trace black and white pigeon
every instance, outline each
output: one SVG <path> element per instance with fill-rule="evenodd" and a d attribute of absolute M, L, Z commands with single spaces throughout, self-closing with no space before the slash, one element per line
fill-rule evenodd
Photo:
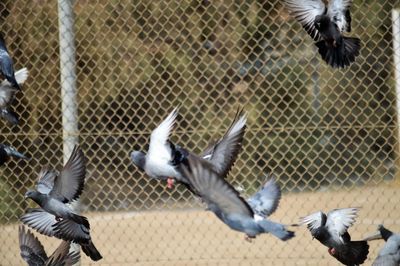
<path fill-rule="evenodd" d="M 324 4 L 323 0 L 284 0 L 286 6 L 291 13 L 302 25 L 307 32 L 314 40 L 322 59 L 327 63 L 334 68 L 343 68 L 351 64 L 359 54 L 361 40 L 357 38 L 343 36 L 344 32 L 351 32 L 351 21 L 350 8 L 352 4 L 352 0 L 330 0 L 328 5 Z"/>
<path fill-rule="evenodd" d="M 177 116 L 177 109 L 174 109 L 160 125 L 154 130 L 151 135 L 148 153 L 146 154 L 140 151 L 132 151 L 131 158 L 134 164 L 152 178 L 158 179 L 167 180 L 169 189 L 173 186 L 175 180 L 185 185 L 190 190 L 195 193 L 184 176 L 179 172 L 179 164 L 186 164 L 188 156 L 197 156 L 183 148 L 170 142 L 168 138 L 173 127 Z M 213 165 L 218 174 L 222 177 L 226 176 L 235 162 L 238 154 L 241 148 L 246 127 L 246 116 L 241 109 L 237 113 L 233 122 L 223 137 L 219 140 L 211 143 L 200 156 L 210 161 Z"/>
<path fill-rule="evenodd" d="M 218 218 L 232 229 L 246 234 L 246 239 L 249 240 L 263 233 L 270 233 L 284 241 L 288 240 L 294 236 L 294 232 L 287 230 L 284 225 L 265 219 L 257 217 L 256 213 L 252 208 L 250 204 L 244 200 L 236 190 L 224 179 L 219 176 L 215 171 L 211 163 L 203 159 L 193 156 L 188 158 L 188 166 L 181 165 L 182 172 L 189 182 L 196 190 L 202 199 L 208 206 L 207 210 L 212 211 Z M 272 207 L 264 213 L 272 212 L 274 207 Z M 259 196 L 255 196 L 253 201 L 257 202 Z M 259 204 L 253 204 L 254 207 Z"/>
<path fill-rule="evenodd" d="M 17 151 L 14 147 L 3 144 L 0 144 L 0 166 L 4 165 L 9 159 L 11 157 L 13 157 L 21 159 L 29 160 L 29 158 L 23 154 Z"/>
<path fill-rule="evenodd" d="M 379 252 L 377 257 L 373 262 L 372 266 L 400 266 L 400 234 L 396 234 L 386 228 L 382 225 L 378 225 L 378 232 L 364 239 L 364 240 L 368 241 L 380 239 L 384 239 L 385 243 Z"/>
<path fill-rule="evenodd" d="M 15 100 L 15 96 L 18 90 L 6 79 L 1 82 L 0 87 L 0 116 L 2 117 L 12 124 L 15 125 L 19 123 L 19 119 L 17 114 L 11 109 L 11 106 Z M 15 79 L 18 84 L 23 84 L 28 77 L 28 72 L 27 68 L 22 68 L 15 73 Z"/>
<path fill-rule="evenodd" d="M 8 80 L 10 84 L 18 90 L 22 90 L 21 89 L 16 79 L 14 72 L 13 61 L 8 52 L 5 41 L 3 33 L 0 33 L 0 71 L 3 76 Z"/>
<path fill-rule="evenodd" d="M 49 236 L 54 236 L 61 239 L 74 242 L 80 244 L 84 253 L 90 257 L 94 261 L 100 260 L 102 257 L 92 242 L 90 235 L 90 226 L 86 217 L 75 214 L 67 204 L 79 198 L 84 188 L 85 174 L 86 174 L 85 159 L 83 153 L 79 147 L 75 146 L 68 161 L 60 173 L 50 170 L 46 167 L 40 172 L 38 181 L 35 190 L 26 191 L 25 198 L 29 198 L 36 202 L 41 208 L 29 209 L 21 218 L 22 222 L 42 234 Z"/>
<path fill-rule="evenodd" d="M 53 253 L 49 258 L 45 251 L 43 246 L 40 242 L 29 229 L 26 232 L 24 226 L 20 224 L 19 229 L 19 240 L 20 252 L 21 256 L 24 260 L 29 266 L 71 266 L 75 264 L 80 260 L 80 255 L 78 251 L 70 252 L 70 242 L 63 241 Z"/>
<path fill-rule="evenodd" d="M 306 224 L 311 233 L 311 235 L 324 245 L 328 247 L 329 254 L 345 265 L 358 265 L 363 263 L 366 259 L 369 252 L 369 246 L 367 241 L 351 241 L 351 237 L 347 231 L 354 223 L 357 216 L 358 208 L 344 208 L 342 209 L 334 209 L 326 214 L 321 211 L 311 214 L 301 219 L 301 224 Z"/>

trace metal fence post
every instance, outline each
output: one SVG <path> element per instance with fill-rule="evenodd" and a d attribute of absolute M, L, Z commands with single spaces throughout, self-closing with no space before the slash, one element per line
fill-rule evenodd
<path fill-rule="evenodd" d="M 61 88 L 62 110 L 63 140 L 63 160 L 65 165 L 73 149 L 74 145 L 78 143 L 78 123 L 77 118 L 78 116 L 77 103 L 76 75 L 75 46 L 74 27 L 73 0 L 58 0 L 59 37 L 60 45 L 60 56 Z M 77 211 L 79 208 L 79 200 L 73 204 L 72 208 Z M 71 249 L 78 252 L 80 249 L 79 245 L 72 245 Z M 79 265 L 80 263 L 75 264 Z"/>
<path fill-rule="evenodd" d="M 396 9 L 392 9 L 392 21 L 393 47 L 394 67 L 394 71 L 396 98 L 397 121 L 397 127 L 399 126 L 400 124 L 400 12 Z M 400 136 L 400 132 L 398 128 L 397 129 L 397 138 L 399 142 Z M 397 173 L 396 178 L 397 181 L 400 182 L 400 173 Z M 400 143 L 398 149 L 398 154 L 400 154 Z"/>

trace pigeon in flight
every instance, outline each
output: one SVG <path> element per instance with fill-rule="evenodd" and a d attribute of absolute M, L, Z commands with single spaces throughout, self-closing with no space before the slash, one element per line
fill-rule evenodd
<path fill-rule="evenodd" d="M 358 208 L 344 208 L 342 209 L 334 209 L 326 214 L 320 211 L 312 214 L 301 219 L 301 224 L 306 224 L 311 233 L 311 235 L 323 244 L 328 247 L 329 254 L 345 265 L 355 265 L 362 264 L 366 259 L 369 252 L 369 244 L 365 241 L 351 241 L 351 237 L 347 231 L 354 223 L 357 216 Z"/>
<path fill-rule="evenodd" d="M 69 252 L 70 248 L 70 243 L 64 240 L 53 253 L 50 257 L 48 257 L 42 245 L 38 239 L 31 233 L 29 229 L 26 232 L 24 226 L 20 224 L 19 231 L 19 240 L 20 252 L 21 256 L 24 260 L 29 266 L 71 266 L 75 264 L 79 261 L 80 257 L 79 252 Z"/>
<path fill-rule="evenodd" d="M 232 229 L 237 231 L 244 232 L 247 240 L 254 238 L 258 235 L 264 233 L 270 233 L 284 241 L 288 240 L 294 236 L 294 232 L 287 230 L 284 225 L 273 222 L 267 219 L 263 219 L 257 216 L 251 205 L 246 202 L 233 187 L 216 173 L 211 163 L 201 158 L 192 156 L 188 158 L 188 166 L 181 164 L 181 170 L 184 175 L 199 194 L 202 199 L 208 206 L 207 210 L 212 211 L 218 218 Z M 252 202 L 257 202 L 258 198 L 263 198 L 256 194 Z M 269 208 L 265 213 L 272 212 L 274 207 Z M 259 204 L 253 204 L 254 207 Z"/>
<path fill-rule="evenodd" d="M 190 190 L 195 193 L 189 182 L 179 171 L 179 164 L 186 163 L 189 156 L 198 156 L 191 153 L 187 150 L 169 141 L 168 138 L 174 125 L 177 114 L 177 109 L 174 109 L 168 116 L 151 134 L 149 149 L 147 154 L 140 151 L 133 151 L 131 154 L 131 159 L 136 166 L 147 173 L 150 177 L 158 179 L 167 179 L 169 189 L 173 186 L 175 180 L 184 185 Z M 241 148 L 246 127 L 246 116 L 241 109 L 237 113 L 233 122 L 223 137 L 219 140 L 211 144 L 200 156 L 210 161 L 214 167 L 214 170 L 222 177 L 226 176 L 235 162 L 237 156 Z"/>
<path fill-rule="evenodd" d="M 3 33 L 0 33 L 0 71 L 3 76 L 8 80 L 10 84 L 18 90 L 22 90 L 21 89 L 18 83 L 14 74 L 13 60 L 11 58 L 6 47 L 5 39 L 4 38 Z"/>
<path fill-rule="evenodd" d="M 4 144 L 0 144 L 0 166 L 4 165 L 8 160 L 11 156 L 17 158 L 28 160 L 29 160 L 29 158 L 23 154 L 19 152 L 13 147 Z"/>
<path fill-rule="evenodd" d="M 353 0 L 330 0 L 327 7 L 322 0 L 284 0 L 286 6 L 291 13 L 302 25 L 307 32 L 314 40 L 322 59 L 327 63 L 334 68 L 343 68 L 351 64 L 359 54 L 360 46 L 360 39 L 356 38 L 348 37 L 343 36 L 343 32 L 351 32 L 351 21 L 350 8 Z"/>
<path fill-rule="evenodd" d="M 15 125 L 19 123 L 18 115 L 11 110 L 11 106 L 14 102 L 15 96 L 18 90 L 6 79 L 1 82 L 0 87 L 0 116 L 4 118 L 12 124 Z M 28 72 L 27 68 L 22 68 L 15 73 L 15 79 L 18 84 L 23 84 L 26 80 L 28 76 Z"/>
<path fill-rule="evenodd" d="M 366 238 L 363 240 L 369 241 L 379 239 L 383 239 L 387 242 L 385 244 L 379 252 L 378 256 L 373 263 L 372 266 L 396 266 L 400 265 L 400 234 L 396 234 L 386 228 L 382 225 L 378 225 L 378 232 L 373 235 Z"/>
<path fill-rule="evenodd" d="M 22 222 L 42 234 L 49 236 L 54 236 L 61 239 L 74 242 L 80 244 L 84 253 L 90 257 L 94 261 L 100 260 L 102 257 L 92 242 L 90 235 L 90 226 L 86 217 L 76 214 L 66 204 L 78 199 L 83 191 L 86 171 L 84 154 L 79 147 L 75 146 L 69 159 L 60 173 L 45 168 L 40 172 L 36 190 L 30 190 L 26 192 L 25 198 L 29 198 L 36 202 L 41 208 L 29 209 L 21 218 Z"/>

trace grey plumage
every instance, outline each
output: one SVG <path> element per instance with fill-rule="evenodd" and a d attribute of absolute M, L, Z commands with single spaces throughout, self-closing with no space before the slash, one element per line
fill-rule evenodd
<path fill-rule="evenodd" d="M 244 232 L 249 238 L 253 238 L 259 234 L 264 233 L 270 233 L 284 241 L 288 240 L 294 236 L 294 232 L 286 230 L 284 225 L 270 221 L 266 219 L 255 219 L 255 213 L 249 205 L 239 194 L 235 189 L 215 172 L 211 163 L 201 158 L 195 157 L 189 157 L 188 162 L 188 166 L 181 165 L 182 172 L 199 194 L 210 210 L 222 221 L 232 229 L 237 231 Z"/>
<path fill-rule="evenodd" d="M 19 119 L 17 114 L 12 110 L 12 105 L 15 100 L 15 96 L 18 90 L 6 79 L 1 82 L 0 87 L 0 116 L 2 117 L 12 124 L 15 125 L 19 123 Z M 23 84 L 26 80 L 28 76 L 28 72 L 27 68 L 22 68 L 15 73 L 15 79 L 18 84 Z"/>
<path fill-rule="evenodd" d="M 29 229 L 26 232 L 23 225 L 20 225 L 19 230 L 19 244 L 20 248 L 21 256 L 26 262 L 30 266 L 71 266 L 79 261 L 80 257 L 79 252 L 69 252 L 70 247 L 70 243 L 66 241 L 62 241 L 58 248 L 54 251 L 50 257 L 48 257 L 42 245 L 38 239 L 31 233 Z"/>
<path fill-rule="evenodd" d="M 170 185 L 172 186 L 174 180 L 184 184 L 187 188 L 196 193 L 194 189 L 190 187 L 190 183 L 179 170 L 179 165 L 187 162 L 188 157 L 196 155 L 181 147 L 170 142 L 168 138 L 177 117 L 177 109 L 174 109 L 164 121 L 152 132 L 148 154 L 138 151 L 131 152 L 131 158 L 134 164 L 140 169 L 145 171 L 150 177 L 158 179 L 168 179 Z M 237 112 L 234 120 L 223 137 L 217 141 L 211 143 L 201 156 L 212 163 L 215 171 L 222 177 L 226 176 L 234 164 L 237 156 L 241 148 L 246 127 L 246 116 L 242 110 Z"/>
<path fill-rule="evenodd" d="M 366 259 L 369 251 L 369 247 L 366 241 L 352 241 L 347 229 L 353 225 L 357 216 L 358 208 L 345 208 L 343 209 L 334 209 L 326 214 L 320 211 L 309 215 L 301 219 L 301 224 L 306 224 L 311 233 L 311 235 L 324 245 L 328 247 L 329 254 L 345 265 L 355 265 L 362 264 Z"/>
<path fill-rule="evenodd" d="M 94 246 L 91 240 L 90 233 L 90 226 L 86 217 L 74 213 L 67 204 L 74 200 L 78 199 L 83 190 L 85 178 L 86 170 L 83 153 L 78 146 L 75 146 L 69 159 L 60 173 L 50 170 L 46 167 L 40 172 L 36 190 L 29 190 L 25 195 L 26 198 L 30 198 L 42 208 L 30 209 L 20 218 L 22 222 L 41 233 L 49 236 L 53 236 L 68 241 L 72 241 L 81 244 L 83 252 L 94 260 L 98 260 L 102 258 L 100 254 Z"/>
<path fill-rule="evenodd" d="M 264 218 L 270 216 L 274 212 L 275 212 L 279 204 L 281 197 L 281 191 L 279 186 L 278 186 L 273 178 L 271 178 L 263 185 L 261 189 L 252 195 L 247 201 L 250 206 L 254 212 L 256 214 Z"/>
<path fill-rule="evenodd" d="M 366 242 L 367 241 L 378 239 L 384 239 L 385 243 L 379 252 L 377 257 L 373 262 L 372 266 L 396 266 L 400 265 L 400 234 L 396 234 L 386 228 L 382 225 L 378 225 L 378 232 L 372 236 L 365 238 Z"/>
<path fill-rule="evenodd" d="M 1 166 L 6 163 L 9 159 L 11 157 L 13 157 L 21 159 L 29 160 L 29 158 L 23 154 L 19 152 L 13 147 L 8 145 L 2 144 L 0 144 L 0 166 Z"/>
<path fill-rule="evenodd" d="M 327 7 L 322 0 L 284 0 L 285 4 L 291 13 L 302 25 L 307 32 L 315 41 L 322 59 L 335 68 L 343 68 L 351 64 L 359 54 L 360 46 L 360 39 L 347 37 L 343 36 L 343 32 L 351 32 L 351 21 L 350 8 L 353 0 L 330 0 Z"/>
<path fill-rule="evenodd" d="M 4 38 L 3 33 L 0 33 L 0 71 L 3 76 L 10 82 L 10 84 L 18 90 L 20 90 L 20 87 L 15 77 L 14 72 L 13 60 L 11 58 L 6 47 L 5 39 Z"/>

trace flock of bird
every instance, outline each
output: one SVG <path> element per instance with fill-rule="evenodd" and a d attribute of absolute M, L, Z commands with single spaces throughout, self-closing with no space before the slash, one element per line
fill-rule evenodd
<path fill-rule="evenodd" d="M 386 243 L 381 250 L 373 265 L 400 265 L 400 234 L 395 234 L 380 224 L 378 233 L 361 240 L 353 241 L 347 231 L 355 222 L 359 208 L 346 208 L 330 210 L 327 214 L 319 211 L 302 218 L 298 224 L 286 225 L 270 220 L 269 216 L 277 209 L 281 196 L 281 189 L 272 177 L 254 195 L 246 199 L 241 196 L 238 190 L 226 180 L 241 150 L 246 128 L 247 115 L 243 110 L 239 110 L 227 132 L 218 140 L 212 143 L 200 154 L 196 154 L 185 148 L 170 142 L 169 137 L 178 117 L 178 110 L 174 109 L 152 132 L 147 152 L 133 151 L 130 156 L 133 163 L 151 178 L 166 181 L 168 188 L 172 189 L 175 183 L 181 184 L 202 201 L 215 216 L 232 229 L 243 233 L 248 241 L 263 233 L 269 233 L 283 241 L 287 241 L 296 235 L 286 227 L 293 226 L 306 225 L 312 236 L 328 248 L 328 253 L 345 265 L 359 265 L 365 261 L 369 252 L 368 241 L 375 239 L 384 239 Z M 94 261 L 101 260 L 102 256 L 95 246 L 90 234 L 90 225 L 87 218 L 75 212 L 69 204 L 78 200 L 84 189 L 86 173 L 85 157 L 79 146 L 75 146 L 67 162 L 60 172 L 45 166 L 39 173 L 35 188 L 25 193 L 25 198 L 33 200 L 39 207 L 27 209 L 20 219 L 23 224 L 44 235 L 61 239 L 61 243 L 49 258 L 40 242 L 29 229 L 25 230 L 24 225 L 20 225 L 19 230 L 20 253 L 28 265 L 72 265 L 80 259 L 79 251 L 70 251 L 71 242 L 79 244 L 83 252 Z M 327 6 L 320 0 L 283 0 L 286 6 L 294 17 L 298 20 L 313 39 L 323 60 L 334 68 L 343 68 L 355 61 L 360 49 L 360 39 L 343 36 L 343 32 L 351 32 L 350 0 L 331 0 Z M 0 72 L 6 78 L 0 85 L 0 116 L 14 125 L 19 123 L 18 115 L 12 109 L 12 104 L 17 93 L 29 75 L 26 67 L 14 73 L 13 62 L 7 50 L 3 35 L 0 35 Z M 0 144 L 0 166 L 11 157 L 30 159 L 12 147 Z"/>

